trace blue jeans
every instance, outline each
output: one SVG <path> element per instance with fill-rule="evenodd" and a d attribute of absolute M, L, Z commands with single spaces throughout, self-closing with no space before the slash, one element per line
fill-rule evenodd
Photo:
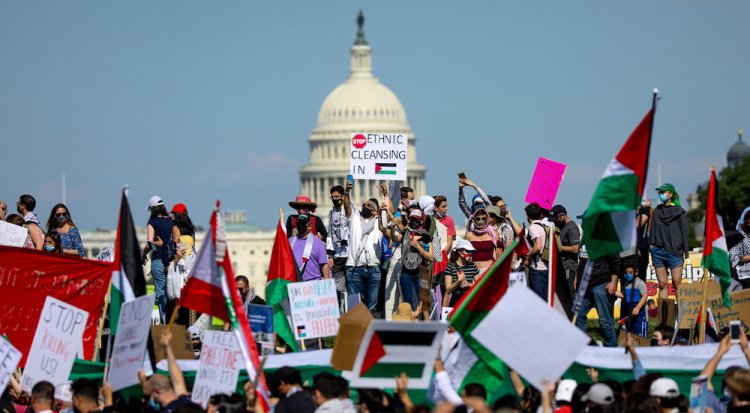
<path fill-rule="evenodd" d="M 548 270 L 538 270 L 530 269 L 529 284 L 530 288 L 539 296 L 544 300 L 547 301 L 548 291 L 548 282 L 549 274 Z"/>
<path fill-rule="evenodd" d="M 346 286 L 348 295 L 361 294 L 364 303 L 371 312 L 375 311 L 378 300 L 378 294 L 380 286 L 380 282 L 381 274 L 379 266 L 370 266 L 366 267 L 347 267 L 346 274 Z"/>
<path fill-rule="evenodd" d="M 412 311 L 416 310 L 419 303 L 420 279 L 419 273 L 413 275 L 406 273 L 402 268 L 402 272 L 399 278 L 402 294 L 405 302 L 411 303 Z"/>
<path fill-rule="evenodd" d="M 151 272 L 155 288 L 156 302 L 158 306 L 162 324 L 165 324 L 165 316 L 167 299 L 166 292 L 166 277 L 164 264 L 161 259 L 158 258 L 151 261 Z"/>
<path fill-rule="evenodd" d="M 585 333 L 586 331 L 587 314 L 594 306 L 597 311 L 605 345 L 607 347 L 614 347 L 617 345 L 616 340 L 611 298 L 615 298 L 607 293 L 606 289 L 607 283 L 603 283 L 592 287 L 586 292 L 582 301 L 581 308 L 576 321 L 576 326 Z"/>

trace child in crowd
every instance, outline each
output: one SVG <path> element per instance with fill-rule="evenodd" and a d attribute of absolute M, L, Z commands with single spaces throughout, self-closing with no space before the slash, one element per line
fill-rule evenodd
<path fill-rule="evenodd" d="M 624 280 L 620 283 L 622 292 L 618 292 L 616 296 L 622 299 L 621 310 L 621 317 L 625 318 L 625 323 L 627 331 L 642 337 L 648 337 L 648 323 L 646 317 L 646 311 L 645 307 L 648 296 L 645 282 L 639 278 L 635 276 L 635 270 L 633 264 L 627 264 L 623 276 Z"/>
<path fill-rule="evenodd" d="M 648 299 L 647 301 L 648 315 L 648 319 L 652 319 L 657 317 L 658 313 L 655 301 L 652 299 Z"/>

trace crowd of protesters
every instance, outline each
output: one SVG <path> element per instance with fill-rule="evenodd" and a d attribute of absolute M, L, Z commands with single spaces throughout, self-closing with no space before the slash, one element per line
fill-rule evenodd
<path fill-rule="evenodd" d="M 307 281 L 333 278 L 343 309 L 344 295 L 357 295 L 374 316 L 398 322 L 437 319 L 436 306 L 453 307 L 508 249 L 516 239 L 529 244 L 527 256 L 509 255 L 514 271 L 525 271 L 528 288 L 546 301 L 549 289 L 549 268 L 558 268 L 556 289 L 571 298 L 580 295 L 580 310 L 574 315 L 578 327 L 586 332 L 588 310 L 596 308 L 602 337 L 598 345 L 616 347 L 618 326 L 614 314 L 615 299 L 620 299 L 620 321 L 626 331 L 624 344 L 633 362 L 633 379 L 623 382 L 599 381 L 596 370 L 590 370 L 590 382 L 578 383 L 569 379 L 548 382 L 543 392 L 527 385 L 512 371 L 507 379 L 512 381 L 515 392 L 496 399 L 479 383 L 470 383 L 458 389 L 445 379 L 444 360 L 437 354 L 431 407 L 411 403 L 406 374 L 394 379 L 393 392 L 376 389 L 350 389 L 346 379 L 324 372 L 306 381 L 294 367 L 284 367 L 266 374 L 275 412 L 448 412 L 452 411 L 497 412 L 688 412 L 688 403 L 673 379 L 644 371 L 637 354 L 636 335 L 649 340 L 653 346 L 685 345 L 690 342 L 670 325 L 657 325 L 651 333 L 648 320 L 656 316 L 655 302 L 648 297 L 645 281 L 650 260 L 658 282 L 660 299 L 668 297 L 670 284 L 679 292 L 684 261 L 688 256 L 688 220 L 675 187 L 669 183 L 656 188 L 660 203 L 654 209 L 646 199 L 634 216 L 638 245 L 632 253 L 607 256 L 590 263 L 590 276 L 582 287 L 583 268 L 588 260 L 581 229 L 562 204 L 547 210 L 534 202 L 524 207 L 525 220 L 517 221 L 502 197 L 486 193 L 463 174 L 459 175 L 457 204 L 463 216 L 459 221 L 450 217 L 448 196 L 417 194 L 409 187 L 397 187 L 398 198 L 384 185 L 378 186 L 381 198 L 351 199 L 352 181 L 330 188 L 332 207 L 326 219 L 316 216 L 317 202 L 302 194 L 288 204 L 297 212 L 288 217 L 286 228 L 299 280 Z M 29 395 L 21 391 L 15 376 L 4 396 L 0 411 L 68 411 L 81 412 L 126 411 L 204 412 L 189 400 L 190 385 L 180 370 L 170 346 L 171 334 L 168 329 L 161 337 L 169 365 L 169 376 L 139 374 L 144 398 L 114 395 L 110 386 L 82 378 L 59 389 L 44 381 L 36 384 Z M 163 199 L 155 195 L 148 202 L 147 238 L 142 257 L 154 281 L 159 323 L 165 323 L 196 260 L 195 230 L 184 204 L 177 203 L 168 211 Z M 55 204 L 44 227 L 35 214 L 36 201 L 32 195 L 21 195 L 16 204 L 17 214 L 7 214 L 7 204 L 0 201 L 0 219 L 28 229 L 26 246 L 51 253 L 84 256 L 81 237 L 65 204 Z M 726 370 L 719 398 L 710 392 L 708 405 L 713 412 L 750 411 L 750 370 L 737 367 Z M 750 286 L 750 206 L 738 218 L 735 237 L 728 237 L 734 279 L 745 287 Z M 243 383 L 244 392 L 214 395 L 208 404 L 207 412 L 256 411 L 259 401 L 252 383 Z M 724 330 L 709 333 L 719 348 L 701 373 L 711 379 L 719 362 L 733 344 Z M 205 315 L 195 320 L 185 312 L 177 323 L 187 325 L 198 358 L 202 333 L 211 325 Z M 243 303 L 264 303 L 242 275 L 236 279 Z M 739 346 L 750 363 L 750 350 L 743 334 Z M 558 251 L 557 263 L 550 263 L 552 242 Z M 465 222 L 465 230 L 459 235 L 455 224 Z M 469 187 L 476 193 L 469 198 L 465 193 Z"/>

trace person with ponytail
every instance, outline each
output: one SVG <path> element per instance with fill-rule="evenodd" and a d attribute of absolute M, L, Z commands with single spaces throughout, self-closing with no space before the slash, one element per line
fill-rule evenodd
<path fill-rule="evenodd" d="M 689 257 L 688 234 L 688 220 L 686 212 L 680 205 L 679 195 L 672 184 L 666 183 L 657 188 L 658 194 L 661 204 L 654 209 L 650 233 L 652 264 L 655 269 L 659 285 L 659 298 L 667 298 L 669 294 L 667 269 L 668 269 L 676 293 L 681 282 L 684 260 Z"/>

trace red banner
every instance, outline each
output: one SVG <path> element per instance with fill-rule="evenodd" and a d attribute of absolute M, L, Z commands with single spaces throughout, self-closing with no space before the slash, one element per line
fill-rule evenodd
<path fill-rule="evenodd" d="M 108 263 L 23 248 L 0 246 L 0 333 L 7 335 L 13 345 L 24 353 L 20 365 L 24 366 L 46 297 L 51 296 L 89 312 L 89 315 L 83 337 L 84 358 L 91 360 L 97 333 L 97 325 L 103 311 L 104 299 L 111 281 L 112 265 Z"/>

